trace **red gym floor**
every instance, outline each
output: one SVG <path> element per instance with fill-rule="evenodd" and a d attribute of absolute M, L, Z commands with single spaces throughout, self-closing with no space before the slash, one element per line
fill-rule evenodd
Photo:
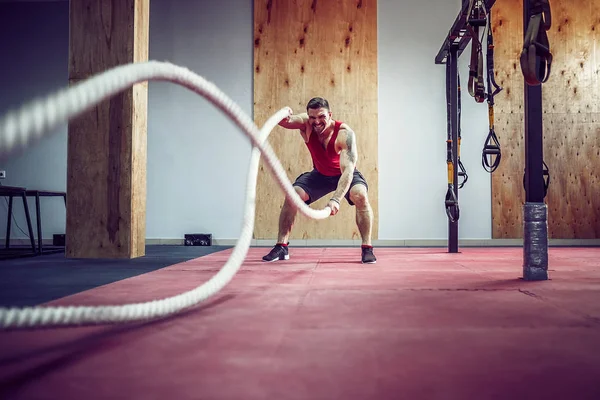
<path fill-rule="evenodd" d="M 600 391 L 600 248 L 550 248 L 550 281 L 521 282 L 522 248 L 462 248 L 460 254 L 448 254 L 445 248 L 378 248 L 376 265 L 361 265 L 359 248 L 292 248 L 290 261 L 264 264 L 259 258 L 270 249 L 252 248 L 240 272 L 224 290 L 204 303 L 174 317 L 145 324 L 0 332 L 0 399 L 467 399 L 599 399 Z M 147 301 L 179 294 L 205 282 L 224 264 L 231 252 L 227 250 L 92 289 L 47 304 L 100 305 Z"/>

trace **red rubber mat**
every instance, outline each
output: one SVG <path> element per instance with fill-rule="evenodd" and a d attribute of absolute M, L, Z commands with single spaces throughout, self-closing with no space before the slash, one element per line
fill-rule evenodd
<path fill-rule="evenodd" d="M 376 248 L 377 265 L 360 264 L 360 248 L 291 248 L 291 260 L 267 264 L 259 260 L 270 249 L 252 248 L 240 272 L 224 290 L 205 302 L 172 318 L 141 324 L 0 332 L 0 398 L 15 399 L 349 399 L 567 399 L 599 399 L 600 391 L 600 248 L 550 248 L 550 281 L 525 282 L 520 279 L 523 260 L 521 248 L 463 248 L 459 254 L 448 254 L 446 249 Z M 214 275 L 231 253 L 224 251 L 91 290 L 50 303 L 56 305 L 101 305 L 141 302 L 175 295 L 196 287 Z"/>

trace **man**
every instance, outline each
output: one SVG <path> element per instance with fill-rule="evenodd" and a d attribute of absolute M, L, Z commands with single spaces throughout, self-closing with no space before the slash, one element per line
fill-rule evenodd
<path fill-rule="evenodd" d="M 327 100 L 316 96 L 307 103 L 307 113 L 290 116 L 279 122 L 279 125 L 287 129 L 298 129 L 311 155 L 313 163 L 313 170 L 300 175 L 293 184 L 295 191 L 307 205 L 312 203 L 329 193 L 333 193 L 327 205 L 331 208 L 331 215 L 335 215 L 339 211 L 342 199 L 344 196 L 349 204 L 356 207 L 356 222 L 362 238 L 362 263 L 376 263 L 371 242 L 373 212 L 368 199 L 368 185 L 364 177 L 356 168 L 358 156 L 355 134 L 347 124 L 334 120 Z M 280 214 L 278 238 L 275 246 L 262 260 L 269 262 L 289 259 L 288 239 L 298 211 L 286 198 Z"/>

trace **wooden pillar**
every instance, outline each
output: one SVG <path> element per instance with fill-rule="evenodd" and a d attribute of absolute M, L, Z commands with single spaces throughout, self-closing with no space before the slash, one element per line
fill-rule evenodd
<path fill-rule="evenodd" d="M 138 84 L 103 102 L 90 111 L 68 123 L 68 133 L 66 256 L 72 258 L 133 258 L 145 255 L 147 128 L 147 82 Z M 148 60 L 149 26 L 149 0 L 70 0 L 69 81 L 71 85 L 118 65 Z"/>

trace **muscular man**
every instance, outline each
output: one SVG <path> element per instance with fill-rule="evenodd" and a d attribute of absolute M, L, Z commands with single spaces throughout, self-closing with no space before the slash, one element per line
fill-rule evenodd
<path fill-rule="evenodd" d="M 307 105 L 307 113 L 289 116 L 278 124 L 287 129 L 298 129 L 311 155 L 313 163 L 313 170 L 300 175 L 293 184 L 295 190 L 307 206 L 329 193 L 333 192 L 328 204 L 331 209 L 331 216 L 339 211 L 342 199 L 345 198 L 350 205 L 356 207 L 356 222 L 362 238 L 362 263 L 376 263 L 371 241 L 373 214 L 368 197 L 368 185 L 364 177 L 356 168 L 358 154 L 355 134 L 347 124 L 334 120 L 327 100 L 317 97 L 310 100 Z M 289 259 L 288 239 L 298 211 L 286 198 L 280 214 L 278 238 L 275 246 L 262 260 L 269 262 Z"/>

